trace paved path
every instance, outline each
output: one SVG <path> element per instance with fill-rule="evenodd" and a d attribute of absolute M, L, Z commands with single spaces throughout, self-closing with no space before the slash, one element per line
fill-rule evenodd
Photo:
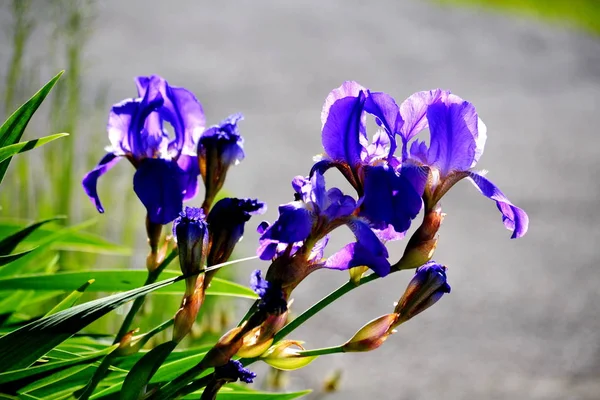
<path fill-rule="evenodd" d="M 231 173 L 228 187 L 241 196 L 257 196 L 270 204 L 269 219 L 276 217 L 276 206 L 291 199 L 290 178 L 308 172 L 312 155 L 320 152 L 320 108 L 328 91 L 351 78 L 374 90 L 388 91 L 399 101 L 415 91 L 444 86 L 474 103 L 488 127 L 488 146 L 480 164 L 515 204 L 525 207 L 532 221 L 528 237 L 512 242 L 493 203 L 483 198 L 468 182 L 460 183 L 442 204 L 448 215 L 435 259 L 448 265 L 453 292 L 430 310 L 404 326 L 378 351 L 366 354 L 323 357 L 309 367 L 292 375 L 292 388 L 318 387 L 324 375 L 335 368 L 344 368 L 342 389 L 330 399 L 557 399 L 600 399 L 600 280 L 598 246 L 600 217 L 597 209 L 600 145 L 597 128 L 600 108 L 600 40 L 534 22 L 468 10 L 445 8 L 419 1 L 304 1 L 294 5 L 278 1 L 170 2 L 166 1 L 104 1 L 98 12 L 97 26 L 86 52 L 89 82 L 110 82 L 109 99 L 117 100 L 133 94 L 132 75 L 156 73 L 193 90 L 203 102 L 209 122 L 215 123 L 231 112 L 242 111 L 247 118 L 242 124 L 248 159 Z M 364 322 L 390 311 L 409 279 L 408 272 L 358 290 L 293 336 L 312 348 L 338 344 L 353 334 Z M 345 273 L 325 272 L 314 275 L 297 291 L 295 307 L 298 312 L 345 280 Z M 249 233 L 244 241 L 247 252 L 252 252 L 256 236 Z"/>

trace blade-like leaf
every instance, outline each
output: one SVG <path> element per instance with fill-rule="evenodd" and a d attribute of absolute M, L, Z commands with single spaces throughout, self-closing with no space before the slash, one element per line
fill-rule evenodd
<path fill-rule="evenodd" d="M 228 388 L 224 388 L 216 395 L 216 400 L 267 400 L 291 400 L 300 398 L 311 393 L 311 390 L 289 393 L 277 393 L 257 392 L 241 391 L 225 390 Z M 184 396 L 183 399 L 197 399 L 202 392 L 202 390 L 189 395 Z"/>
<path fill-rule="evenodd" d="M 45 316 L 46 317 L 56 313 L 67 309 L 73 306 L 81 297 L 85 291 L 95 280 L 91 279 L 70 294 L 48 312 Z"/>
<path fill-rule="evenodd" d="M 87 291 L 102 292 L 123 291 L 142 286 L 147 276 L 147 270 L 95 270 L 91 271 L 68 272 L 51 274 L 36 274 L 5 278 L 0 278 L 0 290 L 5 289 L 63 290 L 73 290 L 79 286 L 81 282 L 92 279 L 96 281 Z M 213 278 L 207 291 L 207 295 L 223 295 L 254 299 L 258 298 L 254 291 L 242 285 L 219 278 Z M 184 283 L 182 282 L 162 290 L 157 293 L 165 292 L 182 294 L 184 290 Z M 163 277 L 175 277 L 181 274 L 174 271 L 163 271 Z"/>
<path fill-rule="evenodd" d="M 0 163 L 19 153 L 25 152 L 41 146 L 52 141 L 62 137 L 68 136 L 68 133 L 59 133 L 57 134 L 51 135 L 44 137 L 14 144 L 0 148 Z"/>
<path fill-rule="evenodd" d="M 0 255 L 0 266 L 3 266 L 15 261 L 24 256 L 37 249 L 37 247 L 34 247 L 34 248 L 20 252 L 20 253 L 5 255 Z"/>
<path fill-rule="evenodd" d="M 7 255 L 11 253 L 16 247 L 19 243 L 26 239 L 29 235 L 46 223 L 60 219 L 64 219 L 66 217 L 59 216 L 40 221 L 26 227 L 16 232 L 5 238 L 0 241 L 0 255 Z"/>
<path fill-rule="evenodd" d="M 152 377 L 177 345 L 175 341 L 170 341 L 161 344 L 144 355 L 133 367 L 127 375 L 123 383 L 120 395 L 121 400 L 137 400 L 143 393 L 144 389 Z"/>
<path fill-rule="evenodd" d="M 51 315 L 29 324 L 0 338 L 0 372 L 8 371 L 29 366 L 46 353 L 91 323 L 118 307 L 138 297 L 143 296 L 160 288 L 165 287 L 181 279 L 178 277 L 165 280 L 133 290 L 88 302 Z"/>
<path fill-rule="evenodd" d="M 103 254 L 124 255 L 130 255 L 132 251 L 128 247 L 112 243 L 108 241 L 100 236 L 86 232 L 76 231 L 67 233 L 59 239 L 54 240 L 52 248 L 56 250 L 73 251 L 78 251 Z M 54 234 L 65 227 L 43 226 L 28 236 L 23 242 L 29 245 L 35 245 L 42 241 L 48 236 Z M 2 219 L 0 222 L 0 237 L 8 236 L 23 229 L 27 224 L 22 221 L 7 219 Z"/>
<path fill-rule="evenodd" d="M 17 143 L 21 138 L 25 129 L 31 118 L 40 105 L 56 83 L 64 71 L 61 71 L 45 85 L 31 98 L 14 112 L 0 127 L 0 147 L 8 146 Z M 2 181 L 10 162 L 10 159 L 0 163 L 0 182 Z"/>
<path fill-rule="evenodd" d="M 32 367 L 13 370 L 6 372 L 0 373 L 0 385 L 21 380 L 22 379 L 35 377 L 49 372 L 84 363 L 97 359 L 109 353 L 118 348 L 118 343 L 101 351 L 96 352 L 74 359 L 67 360 L 48 363 Z"/>
<path fill-rule="evenodd" d="M 19 394 L 27 393 L 56 383 L 62 380 L 70 377 L 84 370 L 90 368 L 94 368 L 89 364 L 85 364 L 83 365 L 77 365 L 70 367 L 64 369 L 41 379 L 37 380 L 26 386 L 18 390 Z"/>

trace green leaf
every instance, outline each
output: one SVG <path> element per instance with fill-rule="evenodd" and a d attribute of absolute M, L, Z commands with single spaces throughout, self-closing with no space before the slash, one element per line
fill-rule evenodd
<path fill-rule="evenodd" d="M 81 286 L 76 290 L 71 293 L 66 297 L 59 303 L 48 312 L 45 316 L 46 317 L 56 313 L 67 309 L 73 306 L 81 297 L 85 291 L 94 281 L 93 279 L 87 281 L 84 285 Z"/>
<path fill-rule="evenodd" d="M 32 233 L 43 225 L 49 222 L 64 218 L 66 217 L 59 216 L 51 218 L 45 220 L 39 221 L 24 228 L 16 232 L 5 238 L 0 241 L 0 255 L 8 255 L 15 249 L 17 245 L 28 237 Z"/>
<path fill-rule="evenodd" d="M 77 225 L 61 229 L 46 237 L 38 243 L 38 246 L 27 254 L 12 262 L 0 268 L 0 277 L 5 277 L 14 275 L 18 273 L 23 273 L 26 265 L 31 261 L 43 250 L 50 248 L 55 241 L 60 239 L 69 233 L 78 231 L 91 225 L 95 222 L 91 220 Z M 44 267 L 44 265 L 37 262 L 34 268 L 39 269 Z M 90 279 L 82 279 L 81 282 L 89 280 Z M 78 285 L 70 289 L 73 290 L 78 287 Z"/>
<path fill-rule="evenodd" d="M 26 386 L 18 390 L 19 394 L 27 393 L 56 383 L 62 380 L 70 377 L 88 368 L 94 368 L 89 364 L 82 365 L 77 365 L 70 367 L 64 369 L 41 379 L 37 380 Z"/>
<path fill-rule="evenodd" d="M 24 256 L 37 249 L 37 247 L 18 253 L 14 254 L 4 255 L 0 255 L 0 266 L 3 266 L 15 261 Z"/>
<path fill-rule="evenodd" d="M 0 167 L 2 162 L 6 160 L 19 153 L 25 152 L 41 146 L 52 141 L 62 137 L 68 136 L 68 133 L 59 133 L 53 135 L 14 144 L 0 148 Z"/>
<path fill-rule="evenodd" d="M 75 359 L 47 363 L 37 366 L 12 370 L 8 372 L 0 373 L 0 385 L 21 380 L 25 378 L 30 378 L 68 367 L 91 361 L 99 358 L 109 353 L 118 348 L 118 344 L 100 351 L 88 354 Z M 2 365 L 3 368 L 8 366 Z"/>
<path fill-rule="evenodd" d="M 101 254 L 118 255 L 131 255 L 131 249 L 125 246 L 112 243 L 98 235 L 86 232 L 76 231 L 70 231 L 52 242 L 52 248 L 56 250 L 71 251 L 77 251 Z M 33 246 L 44 240 L 48 236 L 54 234 L 65 227 L 59 227 L 45 226 L 31 233 L 22 243 L 26 243 Z M 8 236 L 23 229 L 27 224 L 23 221 L 8 219 L 0 219 L 0 237 Z M 94 218 L 91 223 L 96 223 Z"/>
<path fill-rule="evenodd" d="M 244 399 L 253 400 L 291 400 L 299 398 L 309 394 L 312 390 L 307 390 L 299 392 L 287 393 L 274 393 L 260 392 L 238 391 L 229 390 L 225 387 L 216 395 L 216 400 L 246 400 Z M 184 396 L 183 399 L 198 399 L 198 396 L 202 393 L 202 389 L 189 395 Z"/>
<path fill-rule="evenodd" d="M 91 323 L 118 307 L 138 297 L 143 296 L 156 290 L 169 285 L 181 279 L 179 277 L 165 280 L 133 290 L 88 302 L 54 314 L 31 323 L 0 338 L 0 372 L 29 366 L 49 351 Z"/>
<path fill-rule="evenodd" d="M 137 400 L 142 395 L 145 388 L 152 377 L 177 345 L 175 341 L 170 341 L 161 344 L 144 355 L 133 367 L 127 375 L 123 383 L 120 395 L 121 400 Z"/>
<path fill-rule="evenodd" d="M 73 290 L 79 286 L 81 282 L 94 279 L 94 284 L 87 290 L 97 292 L 123 291 L 142 286 L 147 276 L 147 270 L 95 270 L 91 271 L 66 272 L 51 274 L 36 274 L 5 278 L 0 278 L 0 290 L 5 289 L 63 290 Z M 214 277 L 207 291 L 207 295 L 220 295 L 256 299 L 256 294 L 250 289 L 240 284 Z M 173 293 L 180 294 L 184 292 L 184 281 L 159 291 L 157 293 Z M 178 277 L 181 273 L 174 271 L 163 271 L 162 275 L 166 277 Z"/>
<path fill-rule="evenodd" d="M 28 123 L 35 112 L 56 83 L 64 71 L 61 71 L 45 85 L 31 98 L 14 112 L 0 127 L 0 147 L 8 146 L 17 143 L 21 138 Z M 0 182 L 2 181 L 10 162 L 10 158 L 0 163 Z"/>

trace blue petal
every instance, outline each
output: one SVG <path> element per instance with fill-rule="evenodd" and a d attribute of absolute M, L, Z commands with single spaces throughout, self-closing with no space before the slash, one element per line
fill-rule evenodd
<path fill-rule="evenodd" d="M 427 114 L 431 135 L 430 145 L 428 153 L 428 164 L 437 166 L 443 178 L 453 171 L 466 171 L 472 166 L 476 156 L 476 143 L 478 120 L 476 111 L 473 105 L 455 96 L 449 96 L 448 104 L 441 101 L 431 104 L 427 110 Z M 450 102 L 453 98 L 457 102 Z"/>
<path fill-rule="evenodd" d="M 429 168 L 425 166 L 421 166 L 409 165 L 406 164 L 401 167 L 400 171 L 400 175 L 407 179 L 411 184 L 417 193 L 418 195 L 422 197 L 427 181 L 429 173 Z"/>
<path fill-rule="evenodd" d="M 426 116 L 428 106 L 440 100 L 446 99 L 451 92 L 440 89 L 436 89 L 429 91 L 423 91 L 415 93 L 406 99 L 400 106 L 400 112 L 404 122 L 401 131 L 401 136 L 406 144 L 409 140 L 420 132 L 428 127 L 428 122 Z"/>
<path fill-rule="evenodd" d="M 197 156 L 190 156 L 182 154 L 177 161 L 178 165 L 183 172 L 182 181 L 182 186 L 184 189 L 184 201 L 190 200 L 197 194 L 198 188 L 198 176 L 200 173 Z"/>
<path fill-rule="evenodd" d="M 518 238 L 524 236 L 528 229 L 529 220 L 525 211 L 511 203 L 497 186 L 484 177 L 474 172 L 469 172 L 468 177 L 483 195 L 495 201 L 503 217 L 503 222 L 506 228 L 513 231 L 511 238 Z"/>
<path fill-rule="evenodd" d="M 388 94 L 381 92 L 372 92 L 365 102 L 365 111 L 377 117 L 377 122 L 385 128 L 390 138 L 390 155 L 395 152 L 396 146 L 395 133 L 399 134 L 404 122 L 400 114 L 400 110 L 394 99 Z"/>
<path fill-rule="evenodd" d="M 293 202 L 279 206 L 279 217 L 264 233 L 261 237 L 261 240 L 267 239 L 274 240 L 283 243 L 292 243 L 302 241 L 306 239 L 310 233 L 314 222 L 314 215 L 304 208 L 302 202 Z"/>
<path fill-rule="evenodd" d="M 366 96 L 360 85 L 354 82 L 347 82 L 341 87 L 333 91 L 328 97 L 325 104 L 322 115 L 324 125 L 322 131 L 322 143 L 325 150 L 331 159 L 348 163 L 351 167 L 361 163 L 361 151 L 363 147 L 360 142 L 360 138 L 362 127 L 362 114 Z"/>
<path fill-rule="evenodd" d="M 339 251 L 327 259 L 325 263 L 325 267 L 330 269 L 345 270 L 359 266 L 366 266 L 373 270 L 378 275 L 383 277 L 389 274 L 391 267 L 386 257 L 374 255 L 369 248 L 357 242 L 353 242 L 345 246 Z"/>
<path fill-rule="evenodd" d="M 183 171 L 179 168 L 175 162 L 159 159 L 144 159 L 140 164 L 133 178 L 134 191 L 147 209 L 148 216 L 151 222 L 161 224 L 166 224 L 174 220 L 182 210 L 183 194 L 182 179 Z"/>
<path fill-rule="evenodd" d="M 370 228 L 367 223 L 357 218 L 353 218 L 347 225 L 351 230 L 358 241 L 346 246 L 327 260 L 325 266 L 334 269 L 346 269 L 363 265 L 369 267 L 380 276 L 386 276 L 390 271 L 390 265 L 387 259 L 388 255 L 387 249 Z"/>
<path fill-rule="evenodd" d="M 97 191 L 97 183 L 98 179 L 118 162 L 120 158 L 113 153 L 108 153 L 103 157 L 95 168 L 84 176 L 82 183 L 85 192 L 90 198 L 100 213 L 104 213 L 104 209 L 100 201 Z"/>
<path fill-rule="evenodd" d="M 364 196 L 360 215 L 366 217 L 376 229 L 386 229 L 390 223 L 397 232 L 405 232 L 410 226 L 412 221 L 420 211 L 422 204 L 421 197 L 407 178 L 402 175 L 398 175 L 392 168 L 384 165 L 378 166 L 367 166 L 364 170 Z"/>

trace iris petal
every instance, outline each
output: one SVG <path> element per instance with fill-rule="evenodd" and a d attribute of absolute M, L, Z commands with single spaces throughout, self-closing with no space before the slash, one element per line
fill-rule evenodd
<path fill-rule="evenodd" d="M 411 222 L 418 214 L 422 205 L 421 197 L 408 179 L 402 175 L 398 175 L 393 169 L 387 166 L 382 165 L 378 166 L 367 166 L 364 170 L 364 197 L 361 209 L 361 215 L 367 218 L 376 229 L 386 229 L 390 223 L 397 232 L 405 232 L 410 226 Z"/>
<path fill-rule="evenodd" d="M 518 207 L 513 205 L 497 186 L 483 176 L 473 172 L 469 172 L 467 176 L 483 195 L 495 201 L 499 210 L 502 214 L 503 222 L 506 228 L 513 231 L 511 238 L 518 238 L 524 236 L 528 230 L 529 219 L 525 211 Z"/>
<path fill-rule="evenodd" d="M 428 163 L 438 167 L 442 176 L 446 176 L 453 171 L 466 171 L 471 167 L 475 159 L 476 151 L 476 143 L 478 119 L 476 111 L 473 105 L 455 96 L 451 96 L 458 100 L 449 104 L 439 101 L 430 105 L 427 110 L 427 118 L 430 126 L 431 138 L 428 154 Z"/>
<path fill-rule="evenodd" d="M 174 220 L 182 210 L 183 194 L 182 181 L 183 171 L 179 168 L 176 162 L 159 159 L 144 159 L 140 164 L 133 178 L 134 191 L 147 209 L 148 216 L 151 222 L 161 224 L 166 224 Z"/>
<path fill-rule="evenodd" d="M 104 213 L 104 209 L 100 201 L 97 191 L 97 183 L 98 179 L 118 162 L 120 158 L 113 153 L 107 153 L 100 161 L 96 167 L 84 176 L 82 183 L 84 190 L 90 198 L 100 213 Z"/>
<path fill-rule="evenodd" d="M 184 201 L 190 200 L 197 194 L 198 188 L 198 176 L 200 172 L 198 164 L 198 160 L 196 156 L 191 156 L 182 154 L 177 161 L 178 165 L 184 173 L 182 177 L 182 186 L 184 189 Z"/>
<path fill-rule="evenodd" d="M 311 231 L 315 216 L 304 208 L 302 202 L 293 202 L 279 206 L 279 217 L 264 233 L 261 237 L 261 240 L 265 239 L 269 239 L 284 243 L 290 243 L 302 241 L 307 238 Z"/>
<path fill-rule="evenodd" d="M 323 127 L 322 132 L 322 143 L 325 150 L 329 157 L 335 161 L 343 161 L 352 166 L 360 164 L 361 160 L 361 151 L 363 147 L 360 142 L 360 137 L 363 124 L 362 113 L 366 97 L 362 87 L 355 82 L 345 82 L 341 87 L 331 92 L 325 103 L 322 114 Z"/>

